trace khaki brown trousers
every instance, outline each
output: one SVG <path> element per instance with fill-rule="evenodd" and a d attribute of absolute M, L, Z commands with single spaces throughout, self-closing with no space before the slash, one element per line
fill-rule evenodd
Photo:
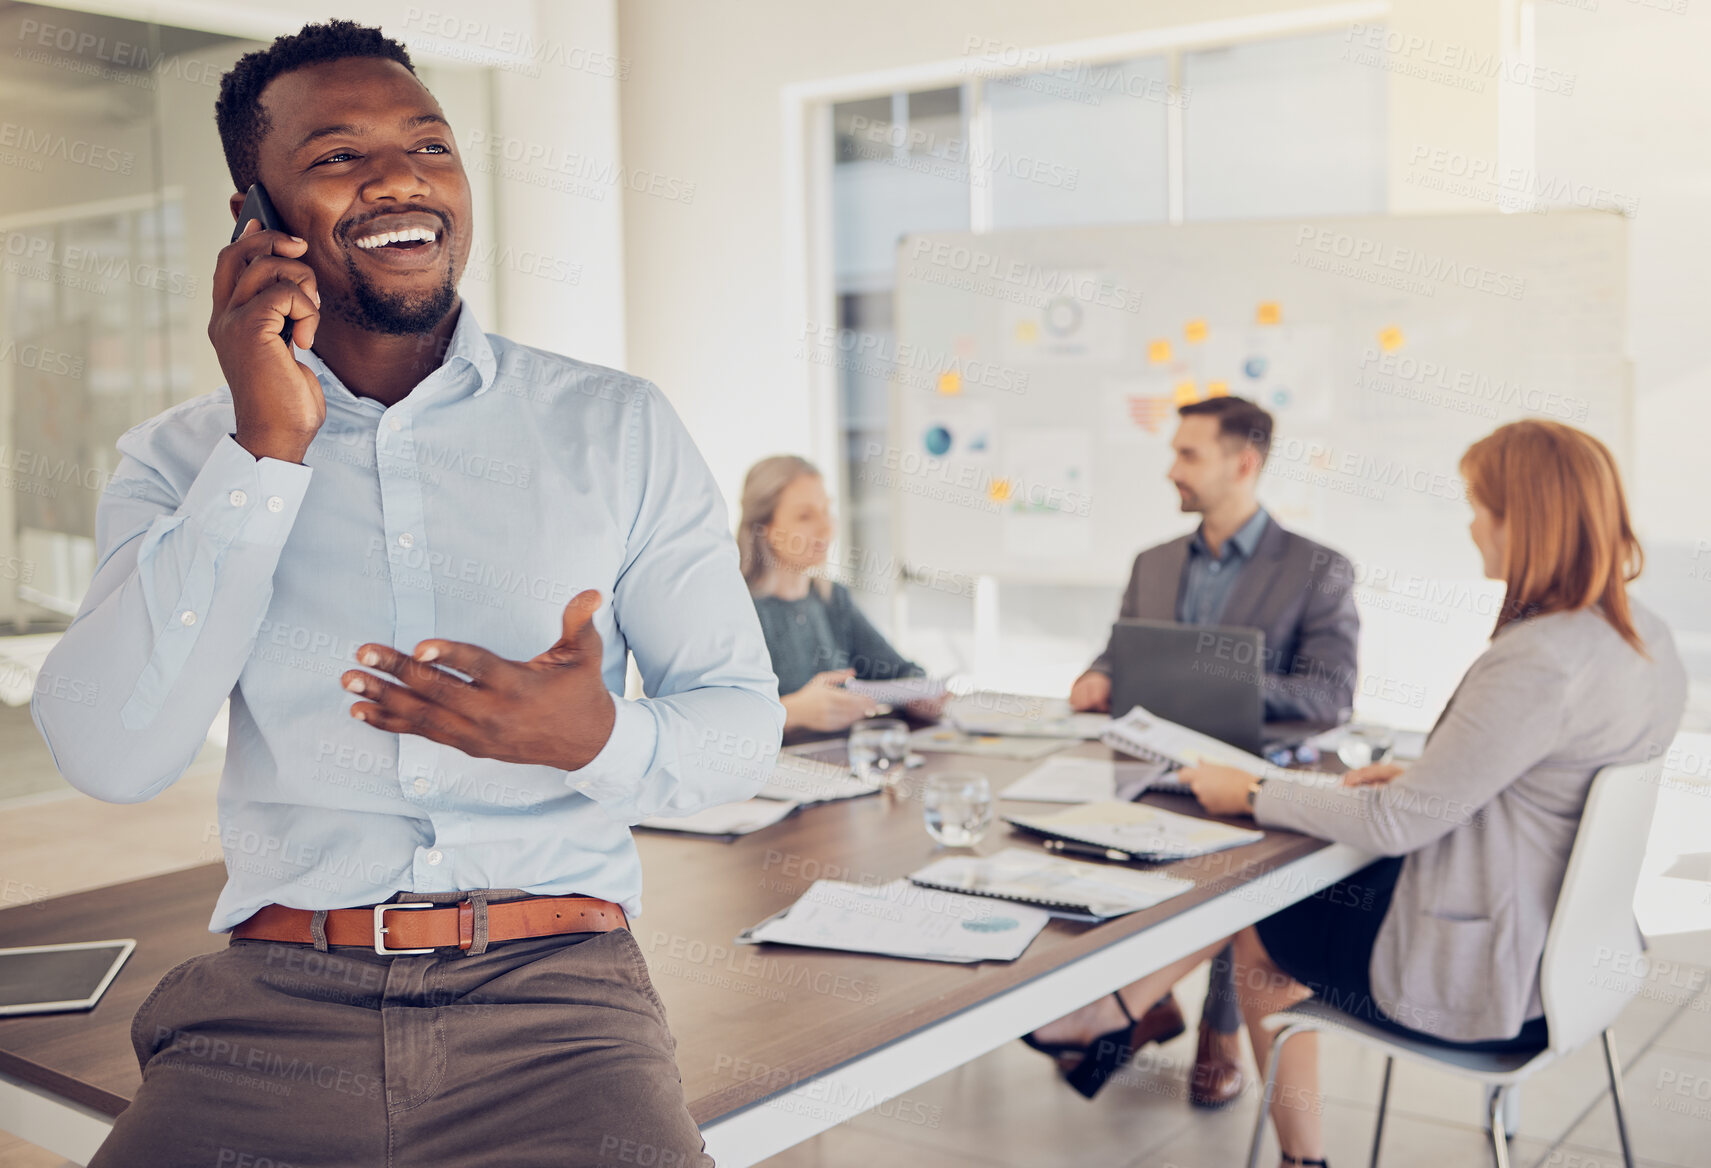
<path fill-rule="evenodd" d="M 498 942 L 479 954 L 448 949 L 420 956 L 382 956 L 369 951 L 242 939 L 169 970 L 135 1016 L 131 1033 L 144 1081 L 89 1168 L 514 1168 L 594 1166 L 617 1168 L 711 1168 L 698 1129 L 687 1111 L 664 1012 L 632 933 L 620 930 Z"/>

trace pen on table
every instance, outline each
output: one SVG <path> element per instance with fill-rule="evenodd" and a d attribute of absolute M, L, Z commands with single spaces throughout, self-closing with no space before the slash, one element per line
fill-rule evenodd
<path fill-rule="evenodd" d="M 1130 853 L 1115 849 L 1055 839 L 1043 840 L 1043 846 L 1050 851 L 1132 863 L 1137 857 Z"/>

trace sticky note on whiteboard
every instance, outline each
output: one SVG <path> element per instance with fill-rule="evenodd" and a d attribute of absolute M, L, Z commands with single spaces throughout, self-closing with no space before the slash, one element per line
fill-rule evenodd
<path fill-rule="evenodd" d="M 1156 339 L 1149 343 L 1147 353 L 1149 362 L 1157 364 L 1165 363 L 1171 360 L 1172 348 L 1170 341 L 1165 339 Z"/>
<path fill-rule="evenodd" d="M 962 389 L 960 375 L 957 370 L 948 370 L 941 374 L 937 381 L 937 390 L 939 394 L 949 396 L 960 394 Z"/>
<path fill-rule="evenodd" d="M 1202 318 L 1197 318 L 1187 322 L 1184 329 L 1185 340 L 1190 343 L 1199 343 L 1205 341 L 1208 335 L 1208 329 L 1207 322 Z"/>
<path fill-rule="evenodd" d="M 1263 325 L 1275 325 L 1281 323 L 1281 312 L 1280 303 L 1275 301 L 1260 301 L 1256 310 L 1256 323 Z"/>
<path fill-rule="evenodd" d="M 1405 340 L 1402 330 L 1397 326 L 1392 325 L 1383 329 L 1378 333 L 1378 340 L 1381 350 L 1386 353 L 1395 352 L 1403 347 Z"/>

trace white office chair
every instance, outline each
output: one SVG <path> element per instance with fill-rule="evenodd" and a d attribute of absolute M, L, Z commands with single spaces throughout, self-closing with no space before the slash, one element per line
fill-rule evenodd
<path fill-rule="evenodd" d="M 1548 1028 L 1548 1046 L 1535 1052 L 1496 1054 L 1472 1053 L 1409 1039 L 1375 1027 L 1313 998 L 1270 1017 L 1266 1024 L 1282 1027 L 1273 1042 L 1247 1167 L 1258 1166 L 1280 1050 L 1291 1037 L 1309 1031 L 1332 1030 L 1382 1050 L 1386 1057 L 1370 1164 L 1377 1168 L 1393 1064 L 1398 1056 L 1478 1080 L 1487 1086 L 1488 1125 L 1497 1168 L 1509 1168 L 1504 1108 L 1512 1087 L 1601 1034 L 1625 1165 L 1634 1166 L 1624 1109 L 1620 1071 L 1611 1026 L 1642 985 L 1632 956 L 1617 968 L 1606 967 L 1611 954 L 1638 955 L 1642 945 L 1632 907 L 1656 802 L 1661 768 L 1656 763 L 1605 767 L 1594 778 L 1546 940 L 1541 965 L 1541 995 Z"/>

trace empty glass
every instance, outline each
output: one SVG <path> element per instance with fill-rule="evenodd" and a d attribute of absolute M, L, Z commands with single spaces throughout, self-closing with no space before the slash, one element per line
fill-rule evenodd
<path fill-rule="evenodd" d="M 948 847 L 972 847 L 984 838 L 993 821 L 993 797 L 988 779 L 980 773 L 952 771 L 933 774 L 926 777 L 923 789 L 924 820 L 928 832 L 939 843 Z"/>
<path fill-rule="evenodd" d="M 868 783 L 883 783 L 889 787 L 896 787 L 904 777 L 909 747 L 909 729 L 904 721 L 897 719 L 869 719 L 856 722 L 851 728 L 848 740 L 848 751 L 850 766 L 855 777 Z"/>
<path fill-rule="evenodd" d="M 1383 760 L 1389 753 L 1394 744 L 1394 731 L 1388 727 L 1372 724 L 1350 723 L 1345 728 L 1343 737 L 1337 748 L 1337 753 L 1344 766 L 1352 770 Z"/>

